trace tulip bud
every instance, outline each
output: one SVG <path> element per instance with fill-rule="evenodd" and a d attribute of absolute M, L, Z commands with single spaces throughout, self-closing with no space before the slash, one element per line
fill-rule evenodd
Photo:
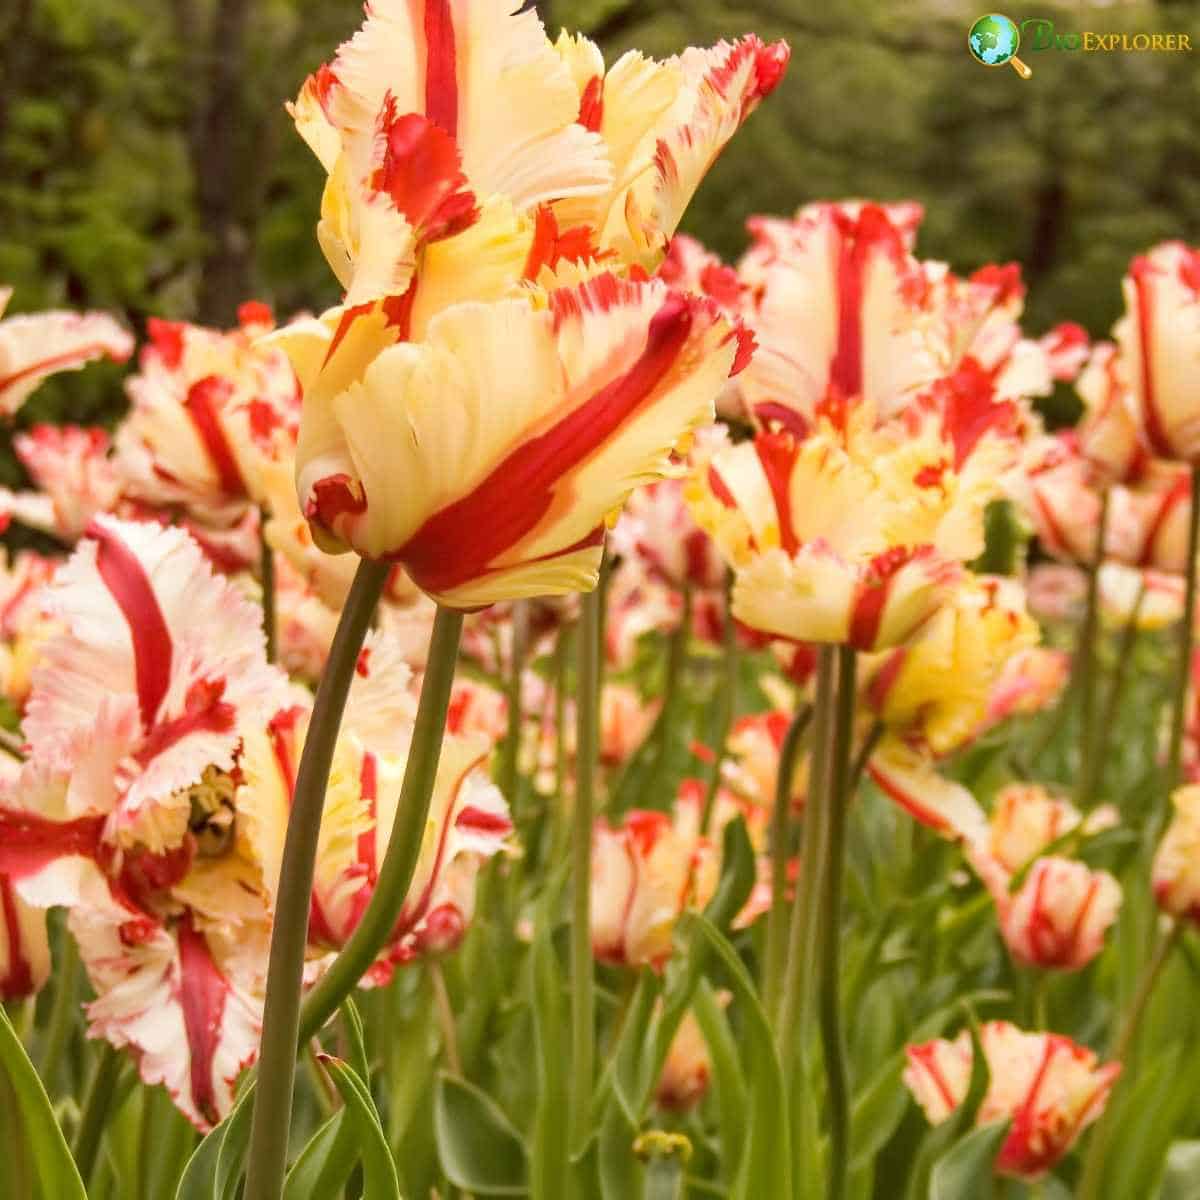
<path fill-rule="evenodd" d="M 1174 815 L 1154 859 L 1152 869 L 1152 883 L 1154 894 L 1160 908 L 1173 916 L 1200 924 L 1200 785 L 1189 785 L 1175 791 L 1172 797 Z"/>

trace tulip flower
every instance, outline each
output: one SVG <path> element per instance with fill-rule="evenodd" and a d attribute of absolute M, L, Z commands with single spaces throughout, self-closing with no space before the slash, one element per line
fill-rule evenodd
<path fill-rule="evenodd" d="M 53 577 L 59 562 L 32 551 L 20 551 L 10 562 L 6 553 L 0 549 L 0 694 L 19 711 L 23 710 L 30 691 L 32 671 L 37 662 L 44 643 L 55 627 L 43 609 L 43 588 Z"/>
<path fill-rule="evenodd" d="M 685 1112 L 695 1107 L 708 1090 L 712 1069 L 711 1056 L 698 1022 L 690 1009 L 683 1018 L 669 1047 L 655 1090 L 655 1099 L 659 1106 L 673 1112 Z"/>
<path fill-rule="evenodd" d="M 46 929 L 46 915 L 43 911 L 28 904 L 19 896 L 10 880 L 0 874 L 0 908 L 3 918 L 0 928 L 0 1001 L 16 1000 L 36 994 L 50 977 L 51 955 Z"/>
<path fill-rule="evenodd" d="M 1074 829 L 1087 836 L 1116 824 L 1116 813 L 1109 807 L 1095 809 L 1086 819 L 1070 802 L 1053 796 L 1040 784 L 1009 784 L 997 793 L 994 803 L 986 852 L 1009 873 L 1014 874 L 1026 867 L 1049 846 Z"/>
<path fill-rule="evenodd" d="M 1026 966 L 1075 971 L 1087 965 L 1103 950 L 1105 934 L 1116 918 L 1122 898 L 1120 886 L 1108 872 L 1091 870 L 1083 863 L 1054 855 L 1036 859 L 1015 895 L 1009 891 L 1010 873 L 981 854 L 973 859 L 996 904 L 1002 936 L 1014 960 Z"/>
<path fill-rule="evenodd" d="M 73 543 L 81 536 L 94 515 L 115 510 L 121 494 L 122 481 L 108 453 L 109 438 L 103 429 L 73 426 L 40 425 L 13 437 L 13 451 L 28 474 L 36 490 L 13 493 L 0 489 L 0 508 L 6 508 L 15 519 L 28 527 L 48 533 L 67 543 Z"/>
<path fill-rule="evenodd" d="M 595 44 L 565 33 L 552 45 L 533 9 L 515 13 L 491 0 L 459 9 L 440 6 L 436 20 L 393 0 L 373 5 L 362 30 L 307 82 L 290 111 L 328 175 L 318 238 L 352 305 L 407 294 L 418 339 L 429 315 L 456 299 L 499 299 L 520 281 L 565 262 L 614 257 L 653 271 L 699 181 L 743 120 L 777 83 L 788 61 L 786 45 L 765 46 L 753 36 L 659 63 L 632 52 L 607 69 Z"/>
<path fill-rule="evenodd" d="M 977 1117 L 978 1126 L 1004 1119 L 1012 1121 L 995 1163 L 996 1172 L 1032 1182 L 1042 1177 L 1071 1149 L 1080 1132 L 1099 1117 L 1122 1066 L 1117 1062 L 1098 1066 L 1095 1054 L 1060 1034 L 1025 1032 L 1006 1022 L 992 1021 L 981 1026 L 981 1040 L 991 1079 Z M 964 1030 L 952 1041 L 941 1039 L 905 1047 L 908 1061 L 903 1080 L 933 1125 L 942 1123 L 963 1101 L 968 1090 L 973 1054 L 970 1032 Z"/>
<path fill-rule="evenodd" d="M 1080 451 L 1102 481 L 1114 483 L 1135 479 L 1149 463 L 1150 455 L 1121 357 L 1112 343 L 1096 343 L 1075 387 L 1086 406 L 1077 430 Z"/>
<path fill-rule="evenodd" d="M 286 696 L 286 679 L 265 661 L 259 613 L 232 585 L 214 575 L 195 544 L 181 531 L 98 516 L 70 560 L 60 568 L 45 595 L 45 609 L 66 628 L 47 642 L 35 673 L 23 731 L 35 749 L 81 739 L 80 760 L 70 765 L 88 785 L 72 784 L 72 809 L 105 815 L 112 836 L 161 850 L 186 826 L 193 806 L 188 790 L 201 784 L 206 771 L 231 772 L 244 726 L 267 720 Z"/>
<path fill-rule="evenodd" d="M 769 808 L 774 802 L 780 758 L 784 741 L 791 719 L 786 712 L 776 710 L 742 717 L 734 723 L 726 743 L 728 756 L 723 765 L 723 781 L 738 795 L 758 806 Z M 807 762 L 798 756 L 791 787 L 792 807 L 797 811 L 803 806 L 807 784 Z"/>
<path fill-rule="evenodd" d="M 1009 658 L 1034 644 L 1037 628 L 1026 612 L 1023 590 L 1013 579 L 986 577 L 968 577 L 943 607 L 903 645 L 864 665 L 863 702 L 886 726 L 911 742 L 920 740 L 936 756 L 945 755 L 971 740 L 986 717 L 992 690 Z"/>
<path fill-rule="evenodd" d="M 597 580 L 606 515 L 618 509 L 633 488 L 669 472 L 671 451 L 686 431 L 712 419 L 712 398 L 735 362 L 735 338 L 709 303 L 671 293 L 657 280 L 638 284 L 603 274 L 578 288 L 552 292 L 541 310 L 525 299 L 450 308 L 434 319 L 421 343 L 399 343 L 375 310 L 295 324 L 280 335 L 304 386 L 305 402 L 297 461 L 300 494 L 318 546 L 400 563 L 420 588 L 444 605 L 471 609 L 506 599 L 590 589 Z"/>
<path fill-rule="evenodd" d="M 719 874 L 718 852 L 713 843 L 699 833 L 697 822 L 684 806 L 672 816 L 664 812 L 635 810 L 626 814 L 620 826 L 614 827 L 602 820 L 596 823 L 592 846 L 592 942 L 594 955 L 601 961 L 627 966 L 649 965 L 660 970 L 671 953 L 671 937 L 677 919 L 685 908 L 703 908 L 714 892 Z"/>
<path fill-rule="evenodd" d="M 1030 715 L 1042 711 L 1054 703 L 1062 693 L 1070 673 L 1070 655 L 1064 651 L 1042 646 L 1035 646 L 1019 651 L 1007 660 L 994 683 L 989 698 L 984 728 L 989 728 L 1010 717 Z"/>
<path fill-rule="evenodd" d="M 1127 364 L 1128 378 L 1137 412 L 1151 450 L 1160 458 L 1190 463 L 1200 460 L 1200 321 L 1200 253 L 1180 242 L 1166 242 L 1133 259 L 1123 284 L 1127 312 L 1116 329 L 1117 340 Z"/>
<path fill-rule="evenodd" d="M 602 690 L 600 700 L 600 761 L 607 766 L 618 766 L 628 761 L 645 740 L 655 722 L 661 705 L 645 701 L 635 687 L 623 684 L 606 684 Z"/>
<path fill-rule="evenodd" d="M 683 480 L 667 479 L 638 489 L 631 495 L 613 532 L 611 542 L 614 552 L 624 555 L 636 555 L 643 560 L 648 570 L 672 588 L 681 589 L 685 586 L 699 591 L 720 589 L 725 585 L 726 569 L 719 552 L 709 537 L 693 520 L 686 505 Z"/>
<path fill-rule="evenodd" d="M 319 975 L 325 954 L 344 945 L 369 902 L 395 818 L 416 707 L 409 668 L 400 660 L 399 648 L 384 636 L 375 635 L 361 653 L 337 744 L 319 836 L 309 932 L 314 968 L 309 978 Z M 467 929 L 473 912 L 475 878 L 483 860 L 502 850 L 512 829 L 505 800 L 482 772 L 492 742 L 486 735 L 466 730 L 465 713 L 453 712 L 454 732 L 445 738 L 426 833 L 413 881 L 388 943 L 372 965 L 365 981 L 367 987 L 387 983 L 395 966 L 426 954 L 454 949 Z M 297 770 L 307 735 L 311 706 L 298 697 L 262 727 L 247 733 L 241 764 L 244 783 L 236 798 L 249 843 L 263 866 L 272 905 Z"/>
<path fill-rule="evenodd" d="M 134 342 L 129 333 L 107 314 L 49 311 L 9 317 L 0 321 L 0 420 L 13 417 L 45 378 L 60 372 L 79 369 L 91 361 L 104 357 L 123 363 L 132 353 Z M 2 318 L 13 289 L 0 287 L 0 314 Z"/>
<path fill-rule="evenodd" d="M 929 425 L 920 438 L 890 444 L 885 435 L 867 434 L 845 446 L 830 430 L 812 435 L 800 443 L 789 433 L 760 434 L 755 440 L 721 450 L 690 481 L 689 498 L 699 524 L 708 529 L 737 574 L 733 596 L 734 616 L 758 631 L 798 641 L 846 643 L 860 650 L 881 650 L 907 640 L 939 608 L 962 575 L 958 563 L 983 543 L 980 523 L 987 487 L 973 488 L 961 495 L 953 478 L 954 452 L 947 439 Z"/>
<path fill-rule="evenodd" d="M 1160 908 L 1172 916 L 1200 923 L 1200 786 L 1192 784 L 1176 790 L 1172 796 L 1174 812 L 1153 861 L 1151 877 L 1154 894 Z"/>
<path fill-rule="evenodd" d="M 261 471 L 266 463 L 290 457 L 300 417 L 300 393 L 286 357 L 277 349 L 254 344 L 274 323 L 262 305 L 242 305 L 239 328 L 227 333 L 184 323 L 152 319 L 148 324 L 150 340 L 140 354 L 139 371 L 125 382 L 132 408 L 115 435 L 116 460 L 130 498 L 158 508 L 180 508 L 203 525 L 225 528 L 238 522 L 249 504 L 265 500 Z"/>

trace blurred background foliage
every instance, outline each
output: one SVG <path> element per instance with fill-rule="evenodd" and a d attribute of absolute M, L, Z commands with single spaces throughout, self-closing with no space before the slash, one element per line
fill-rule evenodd
<path fill-rule="evenodd" d="M 1103 335 L 1120 311 L 1120 278 L 1131 254 L 1162 237 L 1200 238 L 1200 14 L 1193 3 L 1005 4 L 1011 17 L 1050 16 L 1060 31 L 1188 32 L 1197 54 L 1024 53 L 1036 76 L 1023 84 L 1010 69 L 983 69 L 966 52 L 965 35 L 983 0 L 690 0 L 541 0 L 547 26 L 587 30 L 612 58 L 633 45 L 657 55 L 750 30 L 792 42 L 792 67 L 782 86 L 731 145 L 690 210 L 684 227 L 727 256 L 741 252 L 748 213 L 790 211 L 805 200 L 852 195 L 921 200 L 929 212 L 919 251 L 967 271 L 989 260 L 1019 259 L 1027 270 L 1031 332 L 1070 317 Z M 115 308 L 139 331 L 150 313 L 228 325 L 239 301 L 252 295 L 272 302 L 280 314 L 334 303 L 338 292 L 313 238 L 322 174 L 291 126 L 282 104 L 362 19 L 357 0 L 7 0 L 0 8 L 0 282 L 15 286 L 11 312 L 59 304 Z M 87 421 L 114 411 L 116 373 L 101 370 L 48 387 L 20 422 L 64 416 Z"/>

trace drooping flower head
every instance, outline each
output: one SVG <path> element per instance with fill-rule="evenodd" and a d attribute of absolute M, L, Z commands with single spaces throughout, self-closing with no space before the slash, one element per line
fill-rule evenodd
<path fill-rule="evenodd" d="M 995 1164 L 996 1172 L 1027 1180 L 1038 1180 L 1068 1152 L 1083 1129 L 1100 1116 L 1121 1067 L 1118 1062 L 1098 1066 L 1095 1054 L 1058 1033 L 1027 1033 L 1006 1022 L 996 1021 L 983 1024 L 980 1035 L 990 1074 L 990 1083 L 977 1117 L 978 1126 L 1008 1118 L 1012 1122 Z M 908 1060 L 903 1079 L 931 1123 L 940 1124 L 964 1101 L 969 1085 L 973 1054 L 970 1032 L 965 1030 L 952 1040 L 941 1039 L 905 1047 Z"/>
<path fill-rule="evenodd" d="M 76 370 L 97 359 L 105 357 L 122 363 L 133 353 L 133 337 L 108 314 L 50 311 L 10 317 L 0 321 L 0 420 L 11 418 L 46 378 L 61 371 Z M 12 293 L 10 288 L 0 287 L 0 317 L 4 312 Z"/>

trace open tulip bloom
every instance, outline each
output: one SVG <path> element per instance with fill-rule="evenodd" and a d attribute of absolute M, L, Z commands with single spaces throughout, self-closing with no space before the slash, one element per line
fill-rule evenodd
<path fill-rule="evenodd" d="M 725 146 L 783 79 L 791 51 L 752 34 L 660 60 L 545 30 L 535 8 L 501 0 L 369 0 L 361 28 L 301 84 L 287 109 L 323 188 L 315 238 L 331 270 L 326 305 L 289 318 L 248 300 L 219 328 L 149 315 L 118 420 L 51 422 L 40 384 L 98 359 L 129 360 L 135 339 L 106 313 L 25 313 L 0 320 L 0 420 L 18 470 L 0 490 L 0 1189 L 18 1196 L 449 1197 L 796 1200 L 1012 1194 L 1104 1200 L 1195 1195 L 1196 924 L 1200 923 L 1200 605 L 1200 251 L 1168 241 L 1135 258 L 1111 298 L 1126 309 L 1106 341 L 1071 320 L 1030 331 L 1020 267 L 922 258 L 922 204 L 846 198 L 745 218 L 749 248 L 730 264 L 679 229 L 689 202 Z"/>

